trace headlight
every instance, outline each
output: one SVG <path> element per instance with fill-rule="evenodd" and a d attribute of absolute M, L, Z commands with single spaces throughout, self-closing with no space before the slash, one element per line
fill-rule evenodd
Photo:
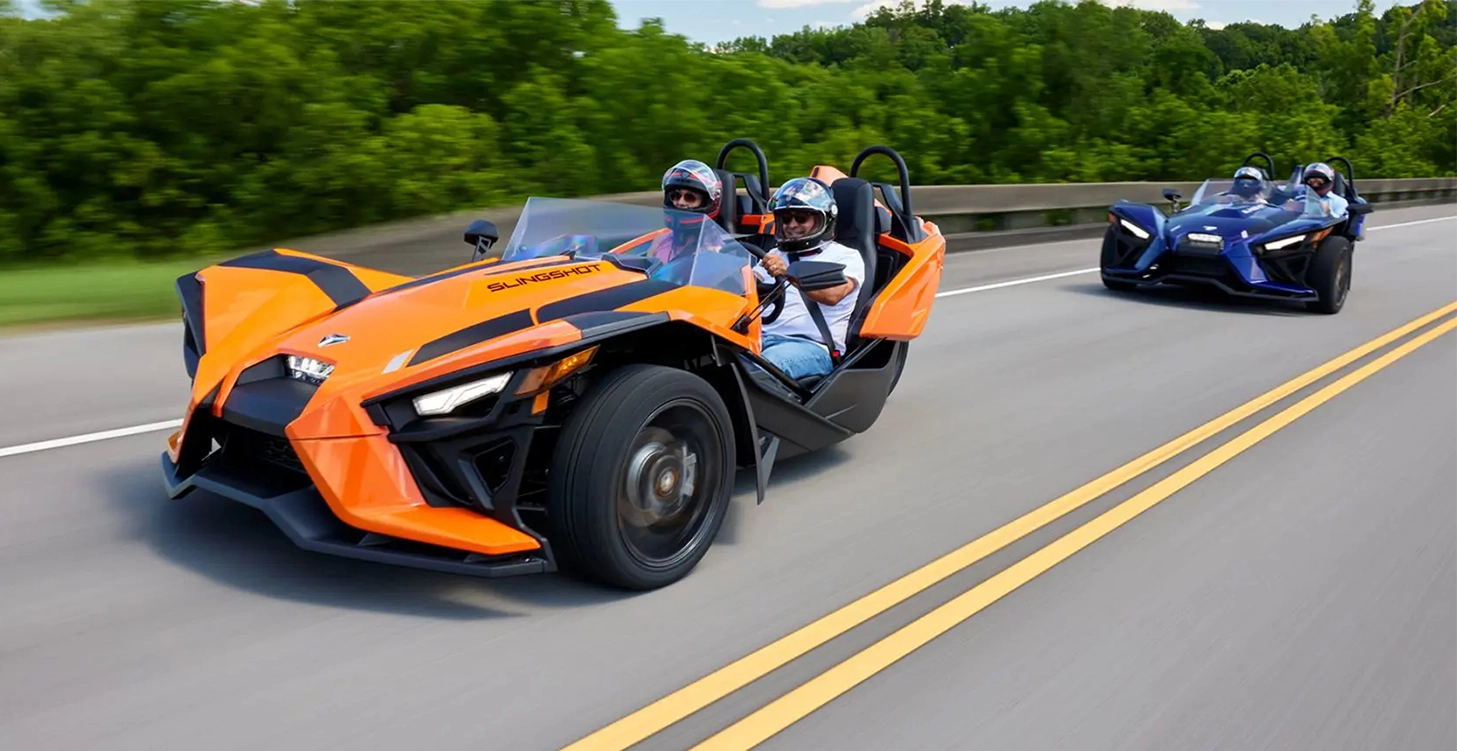
<path fill-rule="evenodd" d="M 1222 238 L 1218 235 L 1203 233 L 1191 233 L 1187 235 L 1188 239 L 1194 242 L 1217 245 L 1222 245 Z"/>
<path fill-rule="evenodd" d="M 312 358 L 293 355 L 288 355 L 287 360 L 287 370 L 289 377 L 316 385 L 320 384 L 327 379 L 334 369 L 334 365 Z"/>
<path fill-rule="evenodd" d="M 427 416 L 447 414 L 466 403 L 501 392 L 510 380 L 512 373 L 508 372 L 444 389 L 414 398 L 413 403 L 416 413 L 421 416 Z"/>
<path fill-rule="evenodd" d="M 1147 231 L 1125 219 L 1120 218 L 1120 224 L 1125 228 L 1136 236 L 1141 239 L 1147 239 L 1151 236 Z"/>
<path fill-rule="evenodd" d="M 1299 243 L 1305 240 L 1306 234 L 1301 234 L 1264 243 L 1263 247 L 1268 250 L 1279 250 Z"/>

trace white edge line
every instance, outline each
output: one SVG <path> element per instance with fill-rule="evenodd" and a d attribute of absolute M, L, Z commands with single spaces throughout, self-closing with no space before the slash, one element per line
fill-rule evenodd
<path fill-rule="evenodd" d="M 1015 279 L 1001 282 L 940 292 L 935 295 L 936 298 L 947 297 L 1033 283 L 1084 274 L 1100 271 L 1099 267 L 1089 268 L 1032 277 Z"/>
<path fill-rule="evenodd" d="M 0 448 L 0 458 L 13 456 L 105 440 L 172 428 L 180 427 L 183 420 L 176 419 L 104 431 L 4 448 Z"/>
<path fill-rule="evenodd" d="M 181 419 L 170 420 L 9 447 L 0 448 L 0 458 L 14 456 L 168 429 L 181 427 Z M 1100 271 L 1098 267 L 1089 268 L 1017 279 L 936 293 L 935 298 L 949 297 L 1046 281 Z M 1457 215 L 1441 217 L 1367 228 L 1367 231 L 1404 227 L 1457 219 Z"/>

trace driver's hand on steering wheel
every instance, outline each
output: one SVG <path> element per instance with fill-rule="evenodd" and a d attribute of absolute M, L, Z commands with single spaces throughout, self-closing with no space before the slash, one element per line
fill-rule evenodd
<path fill-rule="evenodd" d="M 777 277 L 782 276 L 787 270 L 787 261 L 776 251 L 772 251 L 766 255 L 762 261 L 763 268 L 772 276 Z"/>

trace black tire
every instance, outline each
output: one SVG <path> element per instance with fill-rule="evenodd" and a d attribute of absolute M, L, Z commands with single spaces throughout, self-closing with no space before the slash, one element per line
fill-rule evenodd
<path fill-rule="evenodd" d="M 1318 294 L 1318 300 L 1305 303 L 1308 310 L 1324 314 L 1336 314 L 1342 309 L 1349 293 L 1352 269 L 1352 245 L 1346 238 L 1338 235 L 1330 235 L 1322 241 L 1316 250 L 1308 271 L 1309 284 Z"/>
<path fill-rule="evenodd" d="M 706 553 L 723 522 L 732 493 L 736 456 L 731 416 L 719 394 L 703 378 L 677 369 L 648 365 L 631 365 L 609 372 L 586 393 L 566 422 L 554 452 L 548 490 L 549 537 L 563 565 L 588 578 L 624 589 L 643 590 L 660 588 L 686 577 Z M 667 545 L 659 550 L 652 539 L 644 540 L 651 524 L 669 526 Z M 690 498 L 682 499 L 684 466 L 692 466 Z M 695 459 L 690 463 L 667 448 L 675 444 Z M 673 485 L 665 490 L 649 487 L 654 478 Z M 663 510 L 665 504 L 684 503 L 680 508 Z M 659 512 L 667 518 L 650 519 Z"/>

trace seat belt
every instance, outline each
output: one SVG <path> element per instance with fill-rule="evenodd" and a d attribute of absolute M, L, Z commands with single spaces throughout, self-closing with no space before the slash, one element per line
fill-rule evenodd
<path fill-rule="evenodd" d="M 810 315 L 820 332 L 824 344 L 830 352 L 832 364 L 839 365 L 842 355 L 837 346 L 818 303 L 801 292 L 800 295 Z"/>
<path fill-rule="evenodd" d="M 838 365 L 843 355 L 839 350 L 818 303 L 799 290 L 799 295 L 813 321 L 820 332 L 824 345 L 829 351 L 833 365 Z M 822 252 L 822 247 L 817 246 L 815 249 L 804 252 L 792 254 L 796 260 L 804 257 L 817 255 Z"/>

